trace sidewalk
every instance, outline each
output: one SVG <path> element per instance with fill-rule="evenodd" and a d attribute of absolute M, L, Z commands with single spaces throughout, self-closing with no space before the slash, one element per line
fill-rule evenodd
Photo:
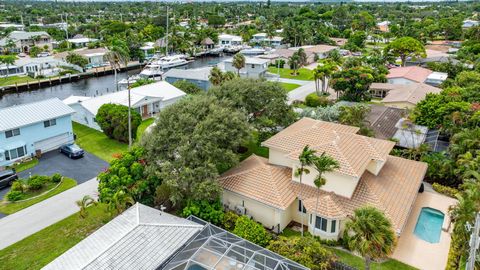
<path fill-rule="evenodd" d="M 29 236 L 79 211 L 79 207 L 74 203 L 78 200 L 82 199 L 84 195 L 89 195 L 95 198 L 97 197 L 97 191 L 98 183 L 96 177 L 86 182 L 59 194 L 6 217 L 0 219 L 0 250 Z"/>

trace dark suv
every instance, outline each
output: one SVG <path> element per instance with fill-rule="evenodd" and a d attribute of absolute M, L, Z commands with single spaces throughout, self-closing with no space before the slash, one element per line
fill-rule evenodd
<path fill-rule="evenodd" d="M 3 187 L 11 186 L 14 181 L 18 179 L 18 175 L 16 173 L 14 169 L 10 169 L 6 170 L 0 171 L 0 188 L 5 188 Z"/>

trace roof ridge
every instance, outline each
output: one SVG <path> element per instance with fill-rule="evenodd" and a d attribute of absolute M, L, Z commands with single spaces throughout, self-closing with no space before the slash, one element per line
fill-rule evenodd
<path fill-rule="evenodd" d="M 280 173 L 279 172 L 275 173 L 273 171 L 274 169 L 278 169 L 283 170 L 282 168 L 275 168 L 270 166 L 266 166 L 269 172 L 270 172 L 270 176 L 273 181 L 275 185 L 275 187 L 271 186 L 272 189 L 274 193 L 277 198 L 277 199 L 282 200 L 283 197 L 282 194 L 281 195 L 278 190 L 279 180 L 279 176 L 277 179 L 276 174 Z"/>
<path fill-rule="evenodd" d="M 376 155 L 376 158 L 372 158 L 375 159 L 382 161 L 385 161 L 385 159 L 383 159 L 380 155 L 377 150 L 367 138 L 366 136 L 361 136 L 363 141 L 365 141 L 369 147 L 373 150 L 375 155 Z"/>
<path fill-rule="evenodd" d="M 345 162 L 348 166 L 349 171 L 353 172 L 352 176 L 359 177 L 359 176 L 355 170 L 354 170 L 352 165 L 351 165 L 349 160 L 348 160 L 343 152 L 336 141 L 335 141 L 331 144 L 333 145 L 344 160 Z"/>
<path fill-rule="evenodd" d="M 236 173 L 225 176 L 221 176 L 217 179 L 221 180 L 235 176 L 242 175 L 258 169 L 258 167 L 262 167 L 267 165 L 270 166 L 278 166 L 276 165 L 270 164 L 266 163 L 266 164 L 261 163 L 259 165 L 249 169 L 248 170 L 240 171 Z M 255 154 L 252 154 L 246 159 L 240 163 L 240 164 L 246 161 L 251 158 L 254 158 L 260 160 L 258 161 L 262 161 L 260 159 L 261 157 Z M 233 167 L 232 170 L 237 168 L 238 167 Z M 228 171 L 224 173 L 228 173 Z"/>

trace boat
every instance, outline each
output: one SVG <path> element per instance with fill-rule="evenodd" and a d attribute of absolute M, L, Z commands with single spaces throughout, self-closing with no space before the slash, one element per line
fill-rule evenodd
<path fill-rule="evenodd" d="M 245 55 L 260 55 L 265 53 L 266 51 L 265 49 L 261 48 L 248 48 L 240 51 L 240 53 L 244 54 Z"/>
<path fill-rule="evenodd" d="M 159 64 L 156 63 L 159 61 L 155 61 L 146 65 L 139 75 L 142 78 L 156 79 L 158 76 L 160 79 L 164 72 L 163 71 L 164 68 Z M 162 59 L 158 60 L 161 61 L 161 60 Z"/>
<path fill-rule="evenodd" d="M 172 56 L 167 56 L 163 57 L 158 60 L 155 60 L 149 63 L 146 67 L 153 66 L 156 68 L 158 67 L 162 70 L 163 70 L 179 66 L 182 66 L 187 64 L 190 62 L 185 59 L 187 57 L 184 55 L 170 55 Z"/>

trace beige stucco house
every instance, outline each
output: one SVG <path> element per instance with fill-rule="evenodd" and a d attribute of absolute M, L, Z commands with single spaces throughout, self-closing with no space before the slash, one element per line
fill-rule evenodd
<path fill-rule="evenodd" d="M 372 205 L 382 210 L 391 221 L 397 234 L 401 233 L 407 221 L 427 168 L 427 164 L 388 155 L 395 143 L 391 141 L 383 140 L 357 135 L 358 128 L 306 118 L 298 121 L 261 144 L 269 149 L 269 159 L 253 155 L 234 168 L 221 175 L 220 182 L 224 190 L 222 198 L 224 205 L 235 211 L 248 215 L 260 222 L 266 227 L 278 232 L 283 230 L 292 220 L 301 224 L 302 218 L 310 233 L 326 239 L 338 239 L 343 231 L 345 220 L 357 208 L 367 205 Z M 319 154 L 325 153 L 336 159 L 340 165 L 339 169 L 324 175 L 328 182 L 318 191 L 313 182 L 318 173 L 314 168 L 309 168 L 310 173 L 303 176 L 302 183 L 292 172 L 300 166 L 298 155 L 307 144 Z M 319 203 L 317 207 L 317 195 Z"/>

